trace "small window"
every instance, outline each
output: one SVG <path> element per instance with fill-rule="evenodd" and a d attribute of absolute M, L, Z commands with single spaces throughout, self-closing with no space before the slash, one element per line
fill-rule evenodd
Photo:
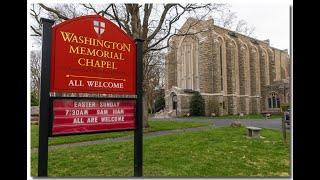
<path fill-rule="evenodd" d="M 277 98 L 277 108 L 280 108 L 280 98 Z"/>
<path fill-rule="evenodd" d="M 272 97 L 272 107 L 275 108 L 277 107 L 276 100 L 276 98 L 274 97 Z"/>
<path fill-rule="evenodd" d="M 272 102 L 271 98 L 268 98 L 268 107 L 271 108 L 272 108 Z"/>
<path fill-rule="evenodd" d="M 272 92 L 269 97 L 268 100 L 268 107 L 271 108 L 280 108 L 280 99 L 275 92 Z"/>

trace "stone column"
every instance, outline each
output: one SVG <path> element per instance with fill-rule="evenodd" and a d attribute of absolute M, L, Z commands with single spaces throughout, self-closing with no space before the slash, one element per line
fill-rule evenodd
<path fill-rule="evenodd" d="M 268 54 L 265 48 L 260 45 L 259 47 L 260 63 L 260 71 L 261 89 L 261 111 L 265 111 L 267 107 L 267 103 L 266 96 L 267 96 L 266 91 L 266 86 L 270 84 L 269 75 L 269 67 L 268 58 Z"/>
<path fill-rule="evenodd" d="M 167 84 L 167 88 L 169 89 L 173 86 L 177 86 L 177 67 L 176 52 L 177 51 L 173 50 L 167 55 L 166 62 Z"/>
<path fill-rule="evenodd" d="M 237 92 L 237 87 L 239 83 L 238 78 L 237 71 L 236 67 L 238 63 L 237 45 L 236 45 L 235 41 L 228 37 L 226 39 L 226 44 L 227 44 L 226 48 L 226 52 L 227 72 L 227 82 L 228 86 L 227 90 L 228 94 L 228 114 L 237 114 L 238 110 Z"/>
<path fill-rule="evenodd" d="M 238 114 L 240 111 L 240 88 L 239 71 L 239 57 L 238 48 L 234 37 L 233 40 L 234 38 L 235 50 L 235 55 L 234 62 L 235 60 L 234 64 L 235 72 L 235 91 L 236 107 L 236 112 L 234 113 Z"/>
<path fill-rule="evenodd" d="M 221 58 L 222 62 L 221 64 L 222 68 L 222 89 L 221 93 L 223 94 L 221 100 L 222 98 L 222 100 L 219 105 L 221 106 L 223 111 L 222 110 L 222 115 L 227 115 L 228 113 L 228 98 L 227 93 L 228 95 L 227 88 L 228 90 L 227 77 L 227 70 L 226 53 L 226 42 L 224 37 L 220 36 L 219 39 L 220 44 L 221 42 L 221 54 L 220 52 L 222 59 Z"/>
<path fill-rule="evenodd" d="M 281 71 L 281 80 L 284 79 L 288 79 L 289 75 L 289 65 L 288 67 L 289 63 L 288 50 L 286 49 L 282 51 L 281 52 L 281 65 L 280 63 Z"/>
<path fill-rule="evenodd" d="M 237 42 L 238 43 L 239 69 L 239 77 L 240 93 L 239 91 L 240 97 L 240 111 L 245 114 L 249 114 L 249 109 L 250 81 L 249 74 L 250 70 L 249 63 L 249 55 L 248 46 L 239 39 Z"/>
<path fill-rule="evenodd" d="M 172 47 L 169 51 L 165 58 L 165 65 L 166 81 L 165 88 L 165 100 L 166 98 L 165 105 L 165 109 L 168 110 L 169 110 L 171 104 L 170 103 L 169 99 L 170 95 L 169 93 L 173 86 L 177 86 L 177 57 L 176 55 L 177 51 L 176 47 L 174 43 L 171 43 Z"/>
<path fill-rule="evenodd" d="M 260 72 L 259 59 L 259 55 L 258 48 L 254 45 L 251 44 L 250 49 L 250 78 L 251 92 L 250 96 L 251 100 L 251 107 L 252 113 L 260 113 Z"/>
<path fill-rule="evenodd" d="M 210 110 L 219 116 L 223 115 L 223 106 L 222 81 L 222 51 L 223 41 L 222 37 L 215 33 L 213 35 L 213 45 L 212 50 L 213 54 L 212 65 L 212 74 L 213 72 L 212 80 L 213 84 L 212 88 L 212 92 L 213 94 L 209 101 L 208 100 Z"/>
<path fill-rule="evenodd" d="M 220 50 L 221 42 L 220 44 L 218 38 L 214 38 L 213 41 L 213 46 L 212 50 L 213 54 L 212 61 L 212 67 L 213 77 L 212 75 L 213 80 L 212 93 L 221 93 L 221 85 L 222 87 L 221 80 L 221 58 L 222 54 L 220 54 Z"/>
<path fill-rule="evenodd" d="M 210 36 L 206 35 L 202 35 L 201 39 L 199 39 L 199 83 L 200 91 L 203 93 L 212 93 L 213 82 L 212 79 L 212 64 L 213 52 L 212 53 L 213 42 L 211 38 L 210 40 Z"/>
<path fill-rule="evenodd" d="M 261 79 L 261 84 L 263 79 L 263 84 L 266 85 L 270 85 L 270 81 L 269 68 L 269 59 L 268 55 L 269 57 L 267 50 L 263 47 L 259 47 L 261 48 L 260 51 L 261 51 L 260 56 L 260 69 Z M 263 76 L 265 77 L 262 77 Z"/>
<path fill-rule="evenodd" d="M 194 81 L 193 85 L 194 85 L 193 89 L 197 91 L 200 91 L 199 86 L 199 63 L 198 56 L 199 58 L 198 47 L 198 41 L 195 41 L 193 45 L 194 45 L 193 57 L 194 65 L 194 70 L 193 83 Z"/>
<path fill-rule="evenodd" d="M 269 64 L 269 74 L 270 84 L 273 84 L 274 80 L 275 82 L 276 74 L 274 56 L 274 51 L 270 48 L 268 48 L 268 52 Z"/>

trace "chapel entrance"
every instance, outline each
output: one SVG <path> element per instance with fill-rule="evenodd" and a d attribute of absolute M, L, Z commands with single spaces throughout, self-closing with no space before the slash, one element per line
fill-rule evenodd
<path fill-rule="evenodd" d="M 175 93 L 171 93 L 172 105 L 172 111 L 175 111 L 175 115 L 177 115 L 177 95 Z"/>

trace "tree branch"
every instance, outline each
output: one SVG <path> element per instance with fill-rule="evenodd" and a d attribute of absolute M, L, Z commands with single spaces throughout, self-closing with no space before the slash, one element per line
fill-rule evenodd
<path fill-rule="evenodd" d="M 34 36 L 43 36 L 41 35 L 43 34 L 38 31 L 32 26 L 30 26 L 33 31 L 36 35 L 31 35 Z"/>
<path fill-rule="evenodd" d="M 113 5 L 111 4 L 104 10 L 100 10 L 102 11 L 98 12 L 98 14 L 102 13 L 102 17 L 103 16 L 106 14 L 110 16 L 110 17 L 113 16 L 109 13 L 107 13 L 108 9 Z"/>
<path fill-rule="evenodd" d="M 195 35 L 201 33 L 207 32 L 213 30 L 209 28 L 208 29 L 202 30 L 192 33 L 188 32 L 188 31 L 185 33 L 175 33 L 169 36 L 168 40 L 167 38 L 167 42 L 166 44 L 168 45 L 158 48 L 148 48 L 148 51 L 159 51 L 167 48 L 171 46 L 170 45 L 169 42 L 172 37 L 175 36 L 180 36 Z"/>
<path fill-rule="evenodd" d="M 171 32 L 172 24 L 178 20 L 179 20 L 180 17 L 186 12 L 186 8 L 183 9 L 183 13 L 182 11 L 179 15 L 178 10 L 176 6 L 176 16 L 169 21 L 169 31 L 168 29 L 167 34 L 151 45 L 147 48 L 147 51 L 151 49 L 157 45 L 169 36 Z"/>
<path fill-rule="evenodd" d="M 139 12 L 139 7 L 141 7 L 137 4 L 125 4 L 125 5 L 127 9 L 127 13 L 128 11 L 131 17 L 131 22 L 130 20 L 132 36 L 134 38 L 140 38 L 141 36 L 141 24 Z"/>
<path fill-rule="evenodd" d="M 159 23 L 157 27 L 151 35 L 147 38 L 147 42 L 150 42 L 157 34 L 160 30 L 162 26 L 163 23 L 168 11 L 170 10 L 170 8 L 178 4 L 166 4 L 164 7 L 164 9 L 160 18 L 160 19 Z"/>
<path fill-rule="evenodd" d="M 113 13 L 116 21 L 118 24 L 120 28 L 124 28 L 122 24 L 119 19 L 118 14 L 117 16 L 118 13 L 114 7 L 115 7 L 115 4 L 112 4 L 112 7 L 111 5 Z"/>
<path fill-rule="evenodd" d="M 69 18 L 61 14 L 61 13 L 54 9 L 48 7 L 41 3 L 39 3 L 39 7 L 40 6 L 44 9 L 55 14 L 58 18 L 65 20 L 68 20 Z"/>
<path fill-rule="evenodd" d="M 185 6 L 178 4 L 179 7 L 183 8 L 183 11 L 180 13 L 179 14 L 177 8 L 175 17 L 170 20 L 169 23 L 169 29 L 166 34 L 166 35 L 161 38 L 147 48 L 146 52 L 151 51 L 158 51 L 166 48 L 169 47 L 169 39 L 174 35 L 178 36 L 193 35 L 200 33 L 209 31 L 210 29 L 205 30 L 201 30 L 195 33 L 189 33 L 189 30 L 194 26 L 195 26 L 200 23 L 201 20 L 209 14 L 212 10 L 213 9 L 209 7 L 210 5 L 211 4 L 207 4 L 202 6 L 194 6 L 193 4 L 189 4 Z M 193 23 L 191 23 L 185 32 L 186 33 L 182 33 L 176 34 L 178 33 L 173 34 L 169 37 L 169 36 L 171 33 L 172 24 L 173 24 L 180 19 L 180 18 L 184 13 L 189 11 L 193 11 L 199 8 L 209 8 L 208 12 L 201 17 L 200 18 L 197 22 Z M 167 38 L 168 36 L 169 38 L 167 40 L 167 45 L 163 47 L 159 48 L 154 48 L 154 47 Z"/>
<path fill-rule="evenodd" d="M 147 38 L 148 30 L 148 22 L 153 6 L 153 4 L 145 4 L 144 9 L 144 15 L 142 29 L 142 39 L 146 39 Z"/>
<path fill-rule="evenodd" d="M 132 37 L 134 37 L 132 35 L 132 31 L 130 29 L 129 23 L 130 17 L 129 10 L 128 12 L 127 6 L 125 6 L 126 10 L 126 19 L 124 21 L 125 29 L 128 34 Z"/>
<path fill-rule="evenodd" d="M 39 10 L 39 14 L 38 12 L 37 14 L 34 8 L 34 3 L 33 6 L 33 8 L 31 9 L 30 9 L 32 13 L 30 13 L 35 19 L 39 25 L 41 24 L 40 21 L 39 16 L 40 12 L 40 8 Z"/>
<path fill-rule="evenodd" d="M 99 15 L 104 16 L 106 15 L 110 17 L 112 19 L 110 20 L 115 20 L 118 24 L 119 27 L 124 29 L 127 33 L 128 35 L 132 36 L 131 34 L 130 27 L 128 25 L 128 21 L 124 20 L 119 18 L 118 13 L 118 12 L 117 8 L 115 4 L 111 4 L 106 7 L 105 9 L 98 12 L 92 5 L 92 4 L 89 3 L 89 5 L 83 4 L 82 5 L 86 8 L 93 11 L 95 13 Z M 112 14 L 108 12 L 109 8 L 112 8 Z"/>
<path fill-rule="evenodd" d="M 93 12 L 97 14 L 101 13 L 101 10 L 100 12 L 96 12 L 98 11 L 94 8 L 93 7 L 89 2 L 89 6 L 88 6 L 85 4 L 80 4 L 83 6 L 88 9 L 92 10 Z"/>

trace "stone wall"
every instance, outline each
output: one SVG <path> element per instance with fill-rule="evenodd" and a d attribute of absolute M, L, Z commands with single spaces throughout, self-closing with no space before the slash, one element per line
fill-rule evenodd
<path fill-rule="evenodd" d="M 194 78 L 194 72 L 198 70 L 199 80 L 199 89 L 192 88 L 195 90 L 199 90 L 206 102 L 206 115 L 213 113 L 217 115 L 236 114 L 241 112 L 246 114 L 253 113 L 259 113 L 266 110 L 267 105 L 266 98 L 268 91 L 266 88 L 273 83 L 282 79 L 288 79 L 289 75 L 290 62 L 286 50 L 285 51 L 270 47 L 270 40 L 261 41 L 214 25 L 213 20 L 209 20 L 198 22 L 193 18 L 189 18 L 180 30 L 181 33 L 190 32 L 196 32 L 200 30 L 205 32 L 192 34 L 198 45 L 194 53 L 196 60 L 192 62 L 197 64 L 192 64 Z M 174 85 L 182 89 L 181 82 L 182 78 L 179 74 L 183 66 L 178 57 L 177 52 L 181 52 L 185 36 L 177 36 L 172 39 L 172 47 L 166 59 L 166 74 L 167 80 L 166 93 L 172 93 L 171 89 Z M 178 97 L 181 115 L 188 113 L 188 104 L 190 96 L 186 93 L 182 92 Z M 167 110 L 169 105 L 166 103 Z M 195 25 L 190 28 L 191 24 Z"/>
<path fill-rule="evenodd" d="M 288 79 L 289 77 L 289 72 L 290 74 L 289 68 L 290 70 L 289 63 L 289 57 L 286 49 L 285 51 L 281 51 L 281 79 Z"/>
<path fill-rule="evenodd" d="M 248 47 L 242 40 L 238 39 L 237 41 L 238 47 L 239 67 L 239 82 L 240 88 L 239 92 L 240 96 L 240 100 L 239 104 L 240 108 L 239 111 L 245 114 L 249 114 L 250 108 L 249 109 L 250 104 L 249 100 L 250 92 L 250 82 L 249 78 L 250 73 L 249 58 L 249 52 Z"/>
<path fill-rule="evenodd" d="M 205 37 L 199 41 L 199 79 L 200 81 L 199 82 L 200 92 L 207 93 L 212 93 L 213 91 L 213 80 L 212 82 L 213 74 L 213 51 L 212 46 L 213 48 L 213 42 L 210 37 Z"/>
<path fill-rule="evenodd" d="M 166 79 L 166 89 L 168 89 L 172 87 L 173 86 L 177 86 L 177 70 L 176 51 L 175 49 L 172 49 L 169 54 L 167 54 L 165 61 Z"/>
<path fill-rule="evenodd" d="M 280 67 L 281 63 L 280 61 L 281 59 L 281 54 L 280 50 L 278 50 L 274 49 L 274 53 L 275 67 L 275 81 L 277 81 L 281 80 L 281 65 Z"/>
<path fill-rule="evenodd" d="M 238 54 L 238 50 L 236 42 L 230 36 L 226 35 L 226 47 L 227 51 L 226 55 L 227 67 L 227 83 L 228 109 L 228 113 L 231 114 L 237 114 L 239 110 L 239 73 Z"/>

